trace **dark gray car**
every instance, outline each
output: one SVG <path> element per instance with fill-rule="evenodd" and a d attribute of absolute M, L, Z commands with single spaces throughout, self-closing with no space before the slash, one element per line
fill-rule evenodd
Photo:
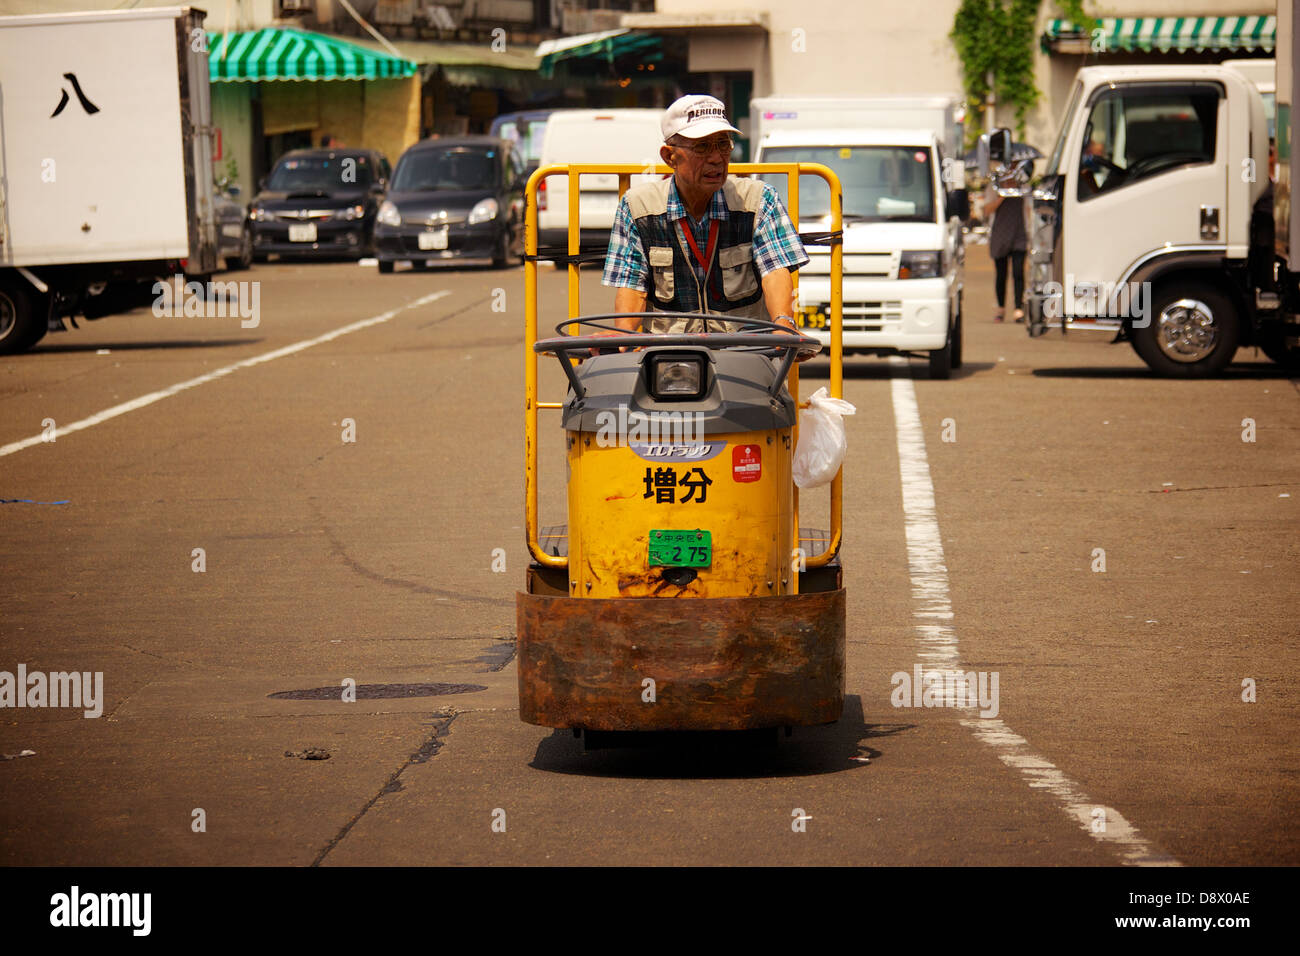
<path fill-rule="evenodd" d="M 387 197 L 379 209 L 374 236 L 380 273 L 391 273 L 397 260 L 411 261 L 413 268 L 423 268 L 432 260 L 489 259 L 498 269 L 522 253 L 524 217 L 523 191 L 526 179 L 522 160 L 510 142 L 486 135 L 427 139 L 410 147 L 398 162 Z"/>

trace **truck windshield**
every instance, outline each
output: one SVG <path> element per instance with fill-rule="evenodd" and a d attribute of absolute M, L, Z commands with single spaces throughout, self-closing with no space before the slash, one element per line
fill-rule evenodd
<path fill-rule="evenodd" d="M 286 157 L 277 164 L 266 183 L 269 190 L 290 192 L 303 191 L 330 192 L 342 189 L 353 190 L 363 190 L 369 187 L 372 181 L 372 171 L 368 156 L 337 156 L 331 157 Z"/>
<path fill-rule="evenodd" d="M 835 146 L 780 147 L 763 149 L 761 161 L 779 163 L 819 163 L 830 167 L 840 179 L 843 190 L 843 215 L 859 221 L 890 221 L 935 222 L 934 181 L 931 150 L 927 147 L 905 146 Z M 827 183 L 821 177 L 802 175 L 799 186 L 799 217 L 818 218 L 830 214 L 830 195 Z M 766 174 L 760 177 L 776 189 L 788 207 L 787 176 Z"/>
<path fill-rule="evenodd" d="M 463 191 L 495 189 L 499 151 L 490 147 L 450 147 L 414 150 L 404 155 L 395 172 L 392 189 L 399 192 L 428 191 Z"/>

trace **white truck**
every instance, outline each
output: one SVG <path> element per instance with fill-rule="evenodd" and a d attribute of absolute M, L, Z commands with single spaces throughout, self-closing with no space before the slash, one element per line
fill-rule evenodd
<path fill-rule="evenodd" d="M 838 174 L 843 189 L 843 342 L 845 354 L 928 353 L 931 378 L 946 379 L 962 363 L 962 301 L 965 253 L 961 227 L 969 212 L 961 154 L 963 107 L 956 96 L 896 96 L 862 97 L 805 96 L 758 98 L 751 102 L 756 162 L 808 162 L 825 164 Z M 829 342 L 830 246 L 808 245 L 811 262 L 800 271 L 797 323 L 824 342 Z M 829 229 L 830 196 L 823 179 L 801 176 L 798 213 L 801 232 Z M 786 176 L 768 176 L 768 181 L 786 198 Z"/>
<path fill-rule="evenodd" d="M 214 213 L 208 58 L 201 9 L 177 7 L 0 18 L 0 355 L 24 351 L 76 313 L 96 317 L 137 304 L 139 290 L 173 275 L 207 276 L 217 270 L 217 238 Z"/>
<path fill-rule="evenodd" d="M 1230 362 L 1240 346 L 1256 346 L 1276 362 L 1297 367 L 1300 263 L 1291 262 L 1291 252 L 1300 253 L 1300 223 L 1292 219 L 1290 193 L 1297 176 L 1292 124 L 1296 38 L 1292 4 L 1279 4 L 1276 103 L 1278 182 L 1270 185 L 1269 126 L 1261 91 L 1236 68 L 1212 65 L 1089 67 L 1078 72 L 1055 145 L 1033 193 L 1033 222 L 1027 307 L 1031 337 L 1050 329 L 1103 331 L 1128 342 L 1156 374 L 1192 379 L 1216 374 Z"/>

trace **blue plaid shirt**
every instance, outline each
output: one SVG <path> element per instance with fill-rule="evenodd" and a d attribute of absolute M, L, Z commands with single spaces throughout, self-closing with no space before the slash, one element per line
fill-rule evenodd
<path fill-rule="evenodd" d="M 781 267 L 796 270 L 810 260 L 774 187 L 764 184 L 753 236 L 754 261 L 761 278 Z M 619 203 L 611 233 L 602 280 L 604 286 L 633 288 L 642 291 L 650 289 L 650 270 L 625 197 L 624 197 Z M 697 222 L 689 217 L 677 191 L 674 178 L 669 190 L 666 214 L 672 223 L 686 217 L 701 253 L 707 248 L 710 219 L 728 219 L 728 211 L 722 189 L 714 193 L 703 219 Z M 700 283 L 705 282 L 705 273 L 693 256 L 687 257 Z"/>

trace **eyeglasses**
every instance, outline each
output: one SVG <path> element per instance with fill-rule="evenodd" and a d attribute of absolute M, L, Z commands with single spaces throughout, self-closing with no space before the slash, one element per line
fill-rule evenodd
<path fill-rule="evenodd" d="M 729 157 L 734 147 L 733 141 L 729 138 L 702 143 L 696 143 L 679 147 L 700 158 L 705 158 L 716 152 L 723 158 Z"/>

